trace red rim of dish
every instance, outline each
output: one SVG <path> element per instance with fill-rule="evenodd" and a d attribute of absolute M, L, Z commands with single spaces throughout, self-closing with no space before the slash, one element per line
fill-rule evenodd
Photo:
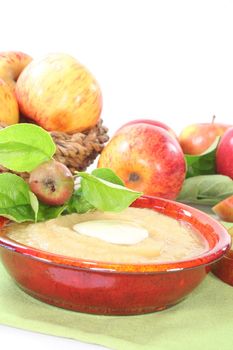
<path fill-rule="evenodd" d="M 185 260 L 170 262 L 165 262 L 149 264 L 114 263 L 79 259 L 68 257 L 51 253 L 21 244 L 7 237 L 7 228 L 3 228 L 0 237 L 0 247 L 19 253 L 32 259 L 66 268 L 81 269 L 95 271 L 102 271 L 112 273 L 116 272 L 121 273 L 155 273 L 176 272 L 208 265 L 220 259 L 230 248 L 231 240 L 230 236 L 225 228 L 219 223 L 208 215 L 196 209 L 184 204 L 161 198 L 146 196 L 142 196 L 132 204 L 133 207 L 142 208 L 148 208 L 174 218 L 180 221 L 186 222 L 196 229 L 210 230 L 214 240 L 213 247 L 198 256 Z"/>

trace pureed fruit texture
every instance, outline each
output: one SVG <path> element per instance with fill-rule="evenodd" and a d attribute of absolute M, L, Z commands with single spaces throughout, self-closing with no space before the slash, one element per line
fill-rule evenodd
<path fill-rule="evenodd" d="M 89 260 L 102 261 L 114 263 L 152 264 L 160 262 L 166 262 L 179 261 L 185 259 L 189 259 L 204 253 L 208 247 L 207 243 L 200 234 L 196 232 L 190 227 L 166 215 L 161 214 L 151 209 L 137 208 L 130 207 L 118 213 L 114 213 L 99 211 L 92 211 L 81 215 L 75 214 L 62 216 L 56 219 L 50 220 L 44 223 L 30 224 L 19 224 L 11 225 L 9 235 L 12 239 L 24 244 L 56 254 L 64 255 L 74 258 Z M 140 240 L 135 239 L 137 235 L 141 230 L 147 233 L 140 235 Z M 133 237 L 130 235 L 129 230 L 133 230 Z"/>
<path fill-rule="evenodd" d="M 48 131 L 76 132 L 86 130 L 95 126 L 99 119 L 102 107 L 102 95 L 98 83 L 89 71 L 74 58 L 65 54 L 51 54 L 39 60 L 32 61 L 24 70 L 17 81 L 16 90 L 16 94 L 20 110 L 25 116 L 31 119 Z"/>
<path fill-rule="evenodd" d="M 98 167 L 109 167 L 123 180 L 126 186 L 132 189 L 140 191 L 147 195 L 158 196 L 165 198 L 172 199 L 176 198 L 181 188 L 185 178 L 186 166 L 183 152 L 177 140 L 173 137 L 163 128 L 143 123 L 137 123 L 135 124 L 127 125 L 119 130 L 113 137 L 102 152 L 99 159 Z"/>

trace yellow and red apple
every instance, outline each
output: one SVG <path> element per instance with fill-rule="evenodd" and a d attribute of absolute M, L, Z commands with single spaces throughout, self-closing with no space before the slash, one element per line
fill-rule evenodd
<path fill-rule="evenodd" d="M 137 123 L 135 124 L 127 125 L 120 129 L 113 137 L 102 152 L 99 159 L 98 167 L 107 167 L 112 169 L 122 179 L 126 186 L 132 189 L 140 191 L 147 195 L 158 196 L 170 199 L 176 199 L 185 178 L 186 168 L 184 156 L 181 148 L 177 140 L 164 129 L 155 125 L 143 123 Z"/>
<path fill-rule="evenodd" d="M 1 79 L 0 80 L 0 123 L 4 124 L 5 125 L 9 125 L 13 124 L 18 123 L 19 119 L 19 111 L 17 101 L 15 95 L 8 84 Z"/>
<path fill-rule="evenodd" d="M 31 119 L 48 131 L 53 131 L 53 130 L 72 133 L 89 129 L 96 125 L 100 117 L 102 106 L 102 97 L 99 85 L 91 73 L 73 57 L 65 54 L 51 54 L 41 59 L 32 61 L 24 70 L 17 81 L 16 90 L 16 94 L 20 110 L 25 116 Z"/>
<path fill-rule="evenodd" d="M 7 125 L 16 124 L 19 120 L 19 110 L 17 101 L 14 93 L 15 87 L 16 82 L 21 72 L 25 67 L 31 60 L 31 57 L 21 52 L 16 52 L 11 51 L 7 52 L 1 52 L 0 55 L 0 122 Z"/>
<path fill-rule="evenodd" d="M 179 141 L 184 153 L 187 154 L 196 155 L 201 154 L 207 150 L 211 146 L 218 136 L 222 136 L 225 132 L 232 125 L 228 125 L 219 123 L 215 123 L 213 117 L 212 123 L 205 123 L 193 124 L 188 126 L 184 128 L 179 137 Z"/>
<path fill-rule="evenodd" d="M 10 87 L 11 88 L 13 92 L 14 91 L 16 82 L 23 69 L 31 62 L 32 58 L 28 55 L 22 52 L 19 52 L 9 51 L 7 52 L 1 52 L 0 55 L 0 78 L 6 82 Z"/>
<path fill-rule="evenodd" d="M 227 198 L 216 204 L 212 209 L 213 210 L 215 214 L 217 214 L 220 219 L 227 222 L 233 222 L 233 196 L 231 196 Z"/>

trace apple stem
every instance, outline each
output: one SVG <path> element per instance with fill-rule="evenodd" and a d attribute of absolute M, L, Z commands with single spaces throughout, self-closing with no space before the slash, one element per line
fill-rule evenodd
<path fill-rule="evenodd" d="M 212 120 L 212 124 L 214 124 L 216 117 L 217 116 L 213 115 Z"/>

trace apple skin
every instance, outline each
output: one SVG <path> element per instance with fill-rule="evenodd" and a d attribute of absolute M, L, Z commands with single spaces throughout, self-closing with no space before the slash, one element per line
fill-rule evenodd
<path fill-rule="evenodd" d="M 74 188 L 74 180 L 72 175 L 69 169 L 63 164 L 59 162 L 54 160 L 50 160 L 40 165 L 30 173 L 29 182 L 29 186 L 32 192 L 44 203 L 48 205 L 61 205 L 68 201 L 72 195 Z"/>
<path fill-rule="evenodd" d="M 162 122 L 156 120 L 148 119 L 138 119 L 130 121 L 123 125 L 118 129 L 116 133 L 124 127 L 130 125 L 136 124 L 139 123 L 148 124 L 160 127 L 166 130 L 176 139 L 178 139 L 177 136 L 173 130 L 167 125 Z"/>
<path fill-rule="evenodd" d="M 19 52 L 10 51 L 6 52 L 0 52 L 0 78 L 4 80 L 10 87 L 14 92 L 16 82 L 23 69 L 31 62 L 32 58 L 28 55 L 22 52 Z"/>
<path fill-rule="evenodd" d="M 225 132 L 225 131 L 232 126 L 230 125 L 215 123 L 213 118 L 212 123 L 204 123 L 194 124 L 190 125 L 183 129 L 179 137 L 179 141 L 184 153 L 187 154 L 196 155 L 201 154 L 207 150 L 211 146 L 218 136 L 222 136 Z"/>
<path fill-rule="evenodd" d="M 1 79 L 0 80 L 0 123 L 4 124 L 5 125 L 9 125 L 18 123 L 19 119 L 19 111 L 17 101 L 15 95 L 12 91 L 10 87 L 6 82 Z"/>
<path fill-rule="evenodd" d="M 134 190 L 140 191 L 147 195 L 156 196 L 171 199 L 175 199 L 180 191 L 186 174 L 186 166 L 184 156 L 181 148 L 179 144 L 167 131 L 160 127 L 143 123 L 137 123 L 123 127 L 109 142 L 101 153 L 98 163 L 98 167 L 107 167 L 112 169 L 122 179 L 126 186 Z"/>
<path fill-rule="evenodd" d="M 218 215 L 218 216 L 221 220 L 229 222 L 233 222 L 233 196 L 231 196 L 223 200 L 217 204 L 212 208 L 213 212 Z"/>
<path fill-rule="evenodd" d="M 17 81 L 16 88 L 16 95 L 21 113 L 49 131 L 59 131 L 72 133 L 86 130 L 95 126 L 99 119 L 102 108 L 102 96 L 99 86 L 97 82 L 90 72 L 73 57 L 65 54 L 50 54 L 41 59 L 32 61 L 24 70 Z"/>
<path fill-rule="evenodd" d="M 231 177 L 233 180 L 233 127 L 229 129 L 228 129 L 221 138 L 221 139 L 217 148 L 216 155 L 216 169 L 217 173 Z"/>

